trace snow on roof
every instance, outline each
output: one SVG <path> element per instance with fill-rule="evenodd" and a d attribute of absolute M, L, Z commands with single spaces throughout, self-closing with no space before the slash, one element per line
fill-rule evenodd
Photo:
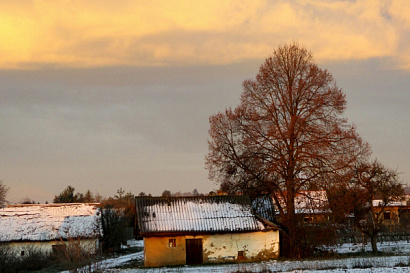
<path fill-rule="evenodd" d="M 71 204 L 24 205 L 10 206 L 6 208 L 0 209 L 0 241 L 44 241 L 66 239 L 79 237 L 88 238 L 94 237 L 101 233 L 101 227 L 100 222 L 101 214 L 98 204 L 69 203 Z"/>
<path fill-rule="evenodd" d="M 250 199 L 244 196 L 205 196 L 201 197 L 140 197 L 136 198 L 136 203 L 138 222 L 141 234 L 158 233 L 171 233 L 182 232 L 191 233 L 218 232 L 222 233 L 248 231 L 253 231 L 264 230 L 265 226 L 257 218 L 253 211 Z"/>
<path fill-rule="evenodd" d="M 329 212 L 328 206 L 328 200 L 326 191 L 302 191 L 297 195 L 295 199 L 295 203 L 296 213 L 305 214 L 315 214 Z"/>
<path fill-rule="evenodd" d="M 330 212 L 329 207 L 327 195 L 326 191 L 320 190 L 322 191 L 301 191 L 295 195 L 295 212 L 298 214 L 315 214 L 328 213 Z M 282 206 L 286 209 L 286 204 L 281 196 L 277 196 Z"/>
<path fill-rule="evenodd" d="M 391 201 L 387 203 L 387 207 L 398 207 L 407 206 L 407 204 L 408 204 L 406 200 L 400 200 L 398 201 Z M 383 206 L 384 204 L 383 200 L 378 199 L 376 200 L 372 200 L 372 205 L 375 207 Z"/>

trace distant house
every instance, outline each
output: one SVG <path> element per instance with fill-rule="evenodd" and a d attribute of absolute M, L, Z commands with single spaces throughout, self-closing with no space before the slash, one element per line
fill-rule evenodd
<path fill-rule="evenodd" d="M 92 253 L 98 246 L 98 239 L 101 233 L 101 213 L 99 208 L 99 204 L 67 203 L 68 204 L 24 205 L 15 205 L 0 209 L 0 243 L 6 243 L 10 245 L 17 256 L 23 256 L 26 249 L 35 247 L 45 253 L 49 253 L 59 250 L 61 245 L 66 243 L 71 240 L 75 240 L 81 244 L 84 248 L 89 248 Z"/>
<path fill-rule="evenodd" d="M 331 211 L 329 207 L 328 197 L 326 191 L 322 190 L 316 191 L 301 191 L 296 194 L 294 202 L 295 206 L 295 212 L 304 222 L 313 223 L 323 222 L 327 221 Z M 277 197 L 282 207 L 286 210 L 286 203 L 284 199 L 278 193 Z M 279 215 L 279 211 L 277 209 L 276 214 Z"/>
<path fill-rule="evenodd" d="M 375 213 L 382 213 L 381 217 L 382 221 L 382 224 L 386 227 L 391 231 L 398 229 L 396 228 L 401 228 L 407 231 L 410 227 L 410 195 L 408 194 L 403 195 L 401 200 L 389 202 L 385 207 L 382 200 L 372 200 L 372 208 Z"/>
<path fill-rule="evenodd" d="M 144 265 L 150 267 L 170 265 L 214 263 L 244 261 L 255 261 L 278 258 L 279 254 L 279 232 L 277 226 L 254 211 L 259 211 L 265 215 L 273 212 L 272 202 L 264 202 L 265 209 L 253 208 L 250 199 L 244 196 L 204 196 L 202 197 L 136 197 L 136 204 L 137 222 L 141 234 L 144 238 Z"/>

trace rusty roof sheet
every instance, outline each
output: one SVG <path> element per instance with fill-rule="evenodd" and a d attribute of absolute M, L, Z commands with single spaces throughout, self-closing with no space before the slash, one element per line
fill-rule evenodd
<path fill-rule="evenodd" d="M 252 207 L 250 199 L 245 196 L 204 196 L 200 197 L 136 197 L 136 205 L 139 229 L 141 233 L 146 235 L 152 233 L 178 233 L 182 232 L 191 233 L 224 233 L 265 230 L 265 226 L 257 218 Z"/>

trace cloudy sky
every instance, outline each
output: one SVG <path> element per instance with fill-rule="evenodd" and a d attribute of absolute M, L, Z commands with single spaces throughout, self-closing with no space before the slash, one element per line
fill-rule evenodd
<path fill-rule="evenodd" d="M 388 166 L 398 170 L 404 183 L 410 183 L 410 0 L 362 0 L 352 1 L 311 0 L 193 1 L 57 0 L 16 0 L 0 4 L 0 134 L 0 179 L 10 188 L 8 200 L 17 202 L 27 197 L 39 202 L 52 201 L 53 197 L 70 184 L 82 193 L 88 189 L 110 197 L 121 187 L 136 194 L 142 191 L 158 195 L 164 190 L 207 192 L 218 187 L 207 178 L 204 162 L 207 146 L 209 116 L 239 103 L 243 80 L 255 77 L 259 67 L 278 45 L 295 41 L 311 50 L 320 67 L 328 69 L 347 95 L 348 104 L 346 114 L 350 122 L 356 125 L 361 136 L 372 145 L 373 156 Z"/>

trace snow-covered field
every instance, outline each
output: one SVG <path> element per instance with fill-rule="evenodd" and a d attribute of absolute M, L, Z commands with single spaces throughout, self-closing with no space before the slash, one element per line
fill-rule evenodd
<path fill-rule="evenodd" d="M 97 266 L 105 272 L 120 273 L 127 273 L 144 272 L 148 273 L 177 272 L 199 272 L 203 273 L 230 272 L 273 272 L 277 273 L 281 272 L 306 273 L 340 273 L 344 272 L 361 273 L 380 273 L 384 272 L 389 273 L 410 273 L 410 266 L 403 267 L 399 265 L 410 264 L 410 242 L 401 241 L 399 242 L 387 242 L 378 244 L 380 251 L 393 253 L 397 256 L 365 257 L 360 257 L 325 260 L 284 261 L 271 261 L 255 263 L 229 264 L 197 266 L 191 266 L 152 268 L 119 269 L 115 267 L 125 266 L 131 262 L 143 262 L 143 251 L 107 260 Z M 332 249 L 338 253 L 345 253 L 362 251 L 362 245 L 345 244 Z M 129 241 L 130 246 L 142 246 L 142 241 Z M 365 246 L 366 251 L 370 250 L 369 246 Z"/>
<path fill-rule="evenodd" d="M 399 255 L 410 255 L 410 241 L 401 241 L 397 242 L 380 242 L 377 244 L 379 252 L 380 251 L 386 253 L 393 253 Z M 354 244 L 350 243 L 348 244 L 344 244 L 337 246 L 328 248 L 328 250 L 331 250 L 337 253 L 353 253 L 365 251 L 365 252 L 369 252 L 372 250 L 371 245 L 370 243 L 364 245 L 362 244 Z"/>

